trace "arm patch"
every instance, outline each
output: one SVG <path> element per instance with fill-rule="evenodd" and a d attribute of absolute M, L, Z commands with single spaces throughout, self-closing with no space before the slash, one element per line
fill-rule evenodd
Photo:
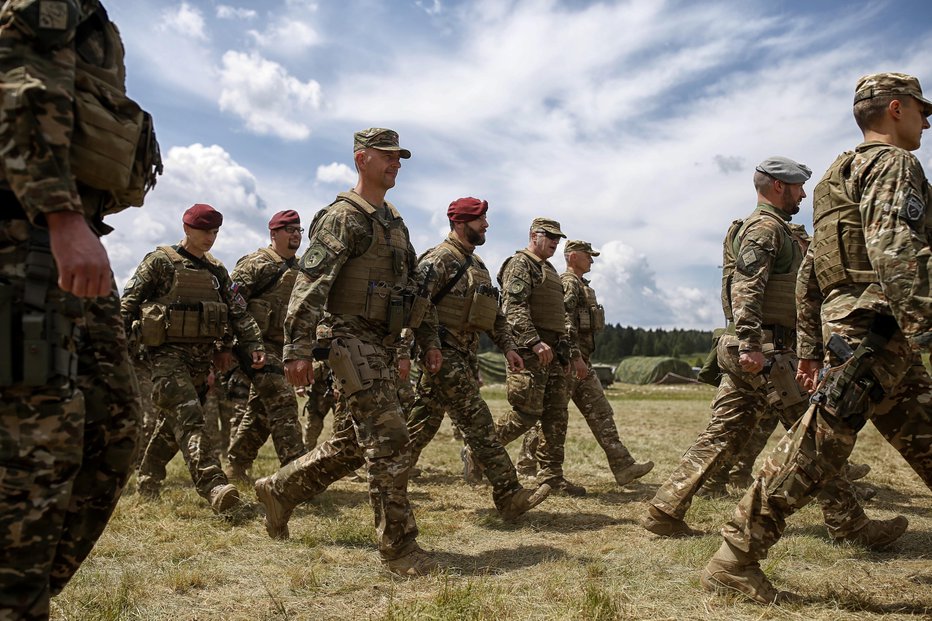
<path fill-rule="evenodd" d="M 749 246 L 741 251 L 736 261 L 736 269 L 744 275 L 749 276 L 753 274 L 757 271 L 759 263 L 761 259 L 757 250 L 753 246 Z"/>
<path fill-rule="evenodd" d="M 922 199 L 915 193 L 911 192 L 900 211 L 899 217 L 906 221 L 911 228 L 918 230 L 925 217 L 926 207 Z"/>
<path fill-rule="evenodd" d="M 329 231 L 323 230 L 317 233 L 315 241 L 327 247 L 334 256 L 339 255 L 346 250 L 346 245 Z"/>

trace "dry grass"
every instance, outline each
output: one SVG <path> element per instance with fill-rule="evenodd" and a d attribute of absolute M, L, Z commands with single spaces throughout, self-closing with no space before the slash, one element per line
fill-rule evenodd
<path fill-rule="evenodd" d="M 716 531 L 730 514 L 736 500 L 696 500 L 687 519 L 709 535 L 689 541 L 659 540 L 637 526 L 643 505 L 707 421 L 711 390 L 703 387 L 622 387 L 610 389 L 623 439 L 638 459 L 651 458 L 658 464 L 643 483 L 621 490 L 614 485 L 602 455 L 577 411 L 571 411 L 566 470 L 570 478 L 587 486 L 591 493 L 583 499 L 552 498 L 514 526 L 502 523 L 492 508 L 488 487 L 470 488 L 459 479 L 458 447 L 446 423 L 422 457 L 423 475 L 409 486 L 421 533 L 419 542 L 449 568 L 440 576 L 414 580 L 397 579 L 379 567 L 365 485 L 343 481 L 296 511 L 290 525 L 292 540 L 276 543 L 266 536 L 259 517 L 234 526 L 215 517 L 195 493 L 179 458 L 173 461 L 161 501 L 143 503 L 131 486 L 94 552 L 64 593 L 53 601 L 53 619 L 200 619 L 380 619 L 384 620 L 573 619 L 604 621 L 619 619 L 911 619 L 932 617 L 932 494 L 869 425 L 855 450 L 854 459 L 874 466 L 867 480 L 880 491 L 867 510 L 874 517 L 909 516 L 911 528 L 890 551 L 878 554 L 828 541 L 817 509 L 809 506 L 791 520 L 787 533 L 766 562 L 765 569 L 778 585 L 806 594 L 807 605 L 765 609 L 736 599 L 710 596 L 698 587 L 698 571 L 721 542 Z M 260 475 L 274 471 L 273 451 L 266 446 L 255 469 Z M 506 407 L 500 386 L 486 390 L 496 416 Z"/>

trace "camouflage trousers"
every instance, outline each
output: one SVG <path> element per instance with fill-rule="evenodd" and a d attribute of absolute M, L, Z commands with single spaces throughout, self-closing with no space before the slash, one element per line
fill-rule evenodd
<path fill-rule="evenodd" d="M 767 383 L 759 376 L 744 373 L 737 369 L 737 355 L 729 366 L 720 357 L 723 376 L 712 404 L 712 417 L 707 427 L 682 457 L 678 465 L 661 486 L 650 503 L 665 513 L 682 520 L 691 506 L 692 499 L 713 472 L 718 472 L 724 465 L 732 463 L 734 457 L 745 445 L 761 417 L 779 417 L 788 429 L 803 415 L 808 404 L 805 400 L 790 408 L 782 410 L 770 405 L 767 399 Z M 818 497 L 826 525 L 832 537 L 846 536 L 862 528 L 868 521 L 850 482 L 840 477 L 833 477 Z"/>
<path fill-rule="evenodd" d="M 771 410 L 766 410 L 758 419 L 757 423 L 751 431 L 750 435 L 744 445 L 730 460 L 726 460 L 718 470 L 711 473 L 704 486 L 706 488 L 723 488 L 730 483 L 743 489 L 747 488 L 753 479 L 754 465 L 758 456 L 764 449 L 771 436 L 780 422 L 779 417 Z"/>
<path fill-rule="evenodd" d="M 542 482 L 562 478 L 568 415 L 566 407 L 567 377 L 564 368 L 555 360 L 545 367 L 541 365 L 537 356 L 528 350 L 521 349 L 525 368 L 517 372 L 508 371 L 506 377 L 507 398 L 513 409 L 495 423 L 496 437 L 504 447 L 539 423 L 540 427 L 540 439 L 536 454 L 539 465 L 538 480 Z"/>
<path fill-rule="evenodd" d="M 211 364 L 213 345 L 174 345 L 168 344 L 151 350 L 153 391 L 153 402 L 158 410 L 157 424 L 138 469 L 138 484 L 145 487 L 157 487 L 165 478 L 167 464 L 180 450 L 198 494 L 209 500 L 210 491 L 216 486 L 228 483 L 209 437 L 205 432 L 204 405 L 208 391 L 207 378 Z"/>
<path fill-rule="evenodd" d="M 871 420 L 878 431 L 906 460 L 932 490 L 932 382 L 918 354 L 912 350 L 902 334 L 897 332 L 873 361 L 870 372 L 884 389 L 884 398 L 878 403 L 866 403 L 862 412 L 838 412 L 837 416 L 818 406 L 811 407 L 783 438 L 767 459 L 761 471 L 738 505 L 732 518 L 723 528 L 722 534 L 730 544 L 758 559 L 766 557 L 768 550 L 782 536 L 787 518 L 810 502 L 826 485 L 841 470 L 854 447 L 861 422 L 856 420 L 858 416 Z M 826 321 L 823 325 L 824 334 L 838 333 L 854 348 L 867 333 L 872 317 L 870 313 L 856 311 L 842 321 Z"/>
<path fill-rule="evenodd" d="M 49 597 L 60 593 L 92 549 L 107 524 L 131 471 L 140 414 L 137 385 L 128 351 L 115 283 L 110 296 L 82 301 L 56 288 L 57 272 L 48 275 L 42 314 L 53 312 L 69 318 L 76 331 L 62 340 L 61 345 L 78 356 L 75 379 L 56 374 L 39 386 L 28 386 L 14 378 L 14 384 L 0 387 L 0 620 L 33 620 L 49 618 Z M 14 332 L 0 335 L 10 349 L 23 347 L 21 315 L 25 275 L 25 221 L 0 223 L 0 316 L 11 319 L 3 328 Z M 6 367 L 16 373 L 24 371 L 21 365 Z"/>
<path fill-rule="evenodd" d="M 317 374 L 315 365 L 315 383 L 306 390 L 307 398 L 303 408 L 304 416 L 303 438 L 305 446 L 309 452 L 314 449 L 323 430 L 326 416 L 335 405 L 336 399 L 329 381 L 329 369 L 327 369 L 327 376 Z"/>
<path fill-rule="evenodd" d="M 152 401 L 152 384 L 150 370 L 150 363 L 147 356 L 143 358 L 137 356 L 133 358 L 133 365 L 138 384 L 141 408 L 141 423 L 138 434 L 136 455 L 134 461 L 134 466 L 138 466 L 155 427 L 157 417 L 157 413 Z"/>
<path fill-rule="evenodd" d="M 224 442 L 228 446 L 235 431 L 246 414 L 251 386 L 251 382 L 240 367 L 236 366 L 235 368 L 221 375 L 219 381 L 215 382 L 214 389 L 217 395 L 219 414 L 219 424 Z"/>
<path fill-rule="evenodd" d="M 307 501 L 327 489 L 329 485 L 365 465 L 380 555 L 387 560 L 399 558 L 409 553 L 415 544 L 418 531 L 407 493 L 408 475 L 410 460 L 409 437 L 405 423 L 405 416 L 398 399 L 398 388 L 389 351 L 382 344 L 370 343 L 376 351 L 366 356 L 366 362 L 372 370 L 390 373 L 392 379 L 376 379 L 368 386 L 350 395 L 344 395 L 347 416 L 338 415 L 335 410 L 332 436 L 313 451 L 302 456 L 280 469 L 270 480 L 276 495 L 286 502 L 297 504 Z"/>
<path fill-rule="evenodd" d="M 250 389 L 246 412 L 234 434 L 228 453 L 230 463 L 241 465 L 245 470 L 251 466 L 263 444 L 271 436 L 280 464 L 285 465 L 306 452 L 298 419 L 297 402 L 293 388 L 287 383 L 281 370 L 282 362 L 277 352 L 282 347 L 273 343 L 266 343 L 267 360 L 265 365 L 273 368 L 266 372 L 262 371 L 255 373 Z"/>
<path fill-rule="evenodd" d="M 408 429 L 411 439 L 412 463 L 416 463 L 421 452 L 437 433 L 446 411 L 463 434 L 465 442 L 492 485 L 493 500 L 499 509 L 503 508 L 511 496 L 520 489 L 514 466 L 508 454 L 496 436 L 493 420 L 489 407 L 481 396 L 478 375 L 478 361 L 475 353 L 465 353 L 449 348 L 444 348 L 442 368 L 433 375 L 425 371 L 421 374 L 417 387 L 414 405 L 408 417 Z"/>
<path fill-rule="evenodd" d="M 567 409 L 570 398 L 578 408 L 596 440 L 605 453 L 612 473 L 619 472 L 636 462 L 621 440 L 614 419 L 614 412 L 601 384 L 589 361 L 587 359 L 588 375 L 580 381 L 574 374 L 567 378 L 568 398 L 563 409 Z M 536 468 L 537 462 L 536 453 L 539 442 L 539 426 L 535 426 L 525 434 L 518 462 L 522 470 Z"/>

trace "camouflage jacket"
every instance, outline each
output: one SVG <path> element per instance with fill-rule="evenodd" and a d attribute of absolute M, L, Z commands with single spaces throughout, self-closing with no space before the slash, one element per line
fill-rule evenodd
<path fill-rule="evenodd" d="M 140 307 L 143 303 L 155 300 L 168 294 L 172 289 L 175 271 L 174 264 L 162 251 L 157 250 L 147 254 L 125 286 L 121 300 L 121 312 L 129 334 L 132 322 L 140 317 Z M 230 326 L 238 340 L 249 351 L 264 351 L 260 332 L 253 319 L 246 311 L 245 301 L 236 289 L 224 265 L 208 253 L 202 260 L 213 265 L 211 272 L 218 281 L 218 291 L 221 298 L 228 308 Z M 206 269 L 202 264 L 182 254 L 186 268 L 197 270 Z M 232 339 L 227 337 L 224 344 L 230 345 Z M 178 251 L 180 244 L 173 247 Z M 200 345 L 192 345 L 191 347 L 203 347 Z"/>
<path fill-rule="evenodd" d="M 297 262 L 294 258 L 290 259 L 284 259 L 270 246 L 264 250 L 258 250 L 242 257 L 238 260 L 230 275 L 236 291 L 248 302 L 262 293 L 263 289 L 269 290 L 269 285 L 287 278 L 290 274 L 297 270 Z M 280 262 L 275 260 L 267 254 L 267 250 L 271 252 L 289 267 L 283 273 L 279 272 L 283 266 Z"/>
<path fill-rule="evenodd" d="M 73 23 L 63 18 L 61 28 L 43 28 L 40 34 L 28 35 L 28 20 L 18 21 L 10 2 L 4 3 L 0 12 L 0 150 L 0 190 L 12 190 L 30 222 L 45 226 L 45 214 L 62 211 L 80 212 L 93 223 L 100 234 L 109 231 L 99 220 L 107 194 L 85 187 L 79 188 L 71 172 L 70 147 L 74 118 L 75 77 L 78 55 L 75 50 L 74 37 L 78 24 L 98 9 L 98 0 L 78 0 L 78 19 Z M 93 45 L 82 48 L 82 57 L 93 64 Z M 93 43 L 96 32 L 87 37 Z M 100 53 L 100 65 L 103 65 L 102 49 Z"/>
<path fill-rule="evenodd" d="M 283 361 L 312 358 L 312 351 L 318 339 L 331 339 L 338 336 L 353 336 L 367 342 L 374 342 L 394 346 L 398 343 L 384 343 L 388 333 L 386 324 L 351 315 L 331 315 L 324 310 L 331 288 L 342 267 L 350 257 L 361 256 L 372 243 L 373 225 L 367 216 L 345 201 L 340 200 L 320 211 L 315 218 L 309 234 L 310 244 L 299 262 L 301 271 L 297 276 L 284 325 L 285 332 Z M 437 330 L 436 313 L 431 307 L 415 334 L 415 339 L 422 352 L 440 346 Z M 423 277 L 416 273 L 416 254 L 409 242 L 406 258 L 412 288 L 419 286 Z M 358 202 L 365 203 L 365 199 L 354 193 Z"/>
<path fill-rule="evenodd" d="M 587 363 L 595 347 L 595 334 L 591 332 L 580 332 L 577 309 L 589 307 L 589 303 L 585 288 L 589 284 L 588 280 L 580 277 L 568 269 L 561 276 L 561 280 L 564 290 L 564 304 L 567 316 L 567 327 L 571 348 L 570 352 L 573 359 L 582 356 Z"/>
<path fill-rule="evenodd" d="M 738 343 L 739 351 L 761 351 L 763 332 L 762 324 L 764 292 L 775 263 L 786 241 L 787 227 L 775 218 L 759 217 L 743 230 L 735 256 L 738 260 L 732 278 L 730 300 Z M 778 216 L 781 221 L 788 222 L 791 216 L 774 206 L 760 203 L 754 213 L 765 211 Z M 799 242 L 793 237 L 793 242 L 798 253 Z"/>
<path fill-rule="evenodd" d="M 839 321 L 856 310 L 867 310 L 893 316 L 906 337 L 916 348 L 929 348 L 932 343 L 932 251 L 929 246 L 932 242 L 932 192 L 920 162 L 912 153 L 898 148 L 876 149 L 882 143 L 866 142 L 857 147 L 846 181 L 846 190 L 851 197 L 858 201 L 868 258 L 877 276 L 876 282 L 840 285 L 822 295 L 816 280 L 811 258 L 808 254 L 799 274 L 797 285 L 798 325 L 798 355 L 805 359 L 823 359 L 821 320 Z M 813 247 L 820 240 L 814 238 Z"/>
<path fill-rule="evenodd" d="M 425 253 L 419 260 L 419 269 L 424 272 L 432 266 L 437 279 L 432 282 L 431 292 L 432 296 L 445 287 L 461 269 L 462 265 L 455 253 L 445 244 L 439 244 Z M 466 249 L 454 234 L 450 232 L 445 243 L 452 245 L 464 255 L 472 257 L 469 267 L 447 294 L 461 296 L 471 295 L 476 279 L 472 274 L 477 272 L 485 275 L 482 281 L 492 282 L 488 270 L 481 258 L 472 251 Z M 479 344 L 479 333 L 474 331 L 466 331 L 445 327 L 440 330 L 443 344 L 465 352 L 477 353 Z M 504 352 L 515 350 L 516 346 L 504 316 L 499 310 L 493 329 L 487 333 L 495 344 Z"/>
<path fill-rule="evenodd" d="M 502 293 L 502 308 L 516 345 L 520 348 L 530 348 L 539 341 L 544 340 L 531 319 L 530 298 L 535 287 L 541 286 L 544 282 L 543 270 L 549 270 L 556 274 L 556 270 L 548 260 L 530 257 L 528 253 L 519 251 L 507 260 L 500 270 L 498 278 Z M 546 339 L 553 346 L 558 343 L 569 346 L 569 329 L 565 325 L 564 330 Z"/>

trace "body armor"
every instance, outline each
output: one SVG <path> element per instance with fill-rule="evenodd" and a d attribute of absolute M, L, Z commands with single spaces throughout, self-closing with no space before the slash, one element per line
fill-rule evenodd
<path fill-rule="evenodd" d="M 264 338 L 277 343 L 283 343 L 284 334 L 283 326 L 291 294 L 297 274 L 297 269 L 290 268 L 280 275 L 275 284 L 260 295 L 249 300 L 247 306 L 247 310 L 254 318 Z M 264 248 L 259 251 L 265 254 L 280 267 L 284 262 L 275 252 L 268 248 Z"/>
<path fill-rule="evenodd" d="M 543 282 L 533 289 L 528 301 L 531 318 L 535 329 L 561 333 L 566 331 L 564 297 L 562 283 L 558 274 L 548 263 L 541 261 L 525 250 L 521 250 L 518 254 L 524 254 L 533 265 L 538 267 L 543 277 Z"/>
<path fill-rule="evenodd" d="M 584 281 L 581 282 L 585 298 L 575 310 L 575 317 L 581 351 L 588 359 L 595 347 L 595 335 L 605 328 L 605 318 L 604 307 L 598 303 L 594 289 Z M 573 273 L 572 278 L 578 278 Z"/>
<path fill-rule="evenodd" d="M 474 255 L 474 262 L 466 271 L 465 275 L 467 286 L 466 291 L 461 295 L 448 293 L 436 305 L 439 323 L 448 328 L 459 331 L 487 331 L 493 329 L 498 311 L 498 291 L 493 286 L 487 270 L 477 267 L 475 263 L 481 263 L 480 259 Z M 444 247 L 452 252 L 461 263 L 467 259 L 460 250 L 448 242 L 443 242 Z"/>

